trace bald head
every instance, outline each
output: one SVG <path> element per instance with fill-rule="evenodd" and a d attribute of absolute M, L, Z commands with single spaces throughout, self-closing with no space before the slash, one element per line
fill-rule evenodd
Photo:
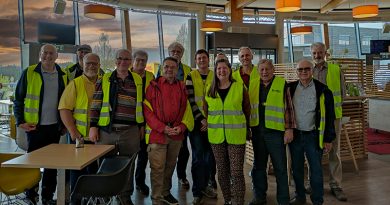
<path fill-rule="evenodd" d="M 56 48 L 54 45 L 50 44 L 46 44 L 41 47 L 40 56 L 40 60 L 42 64 L 42 66 L 46 69 L 50 69 L 54 68 L 54 66 L 55 62 L 58 57 L 58 53 Z"/>

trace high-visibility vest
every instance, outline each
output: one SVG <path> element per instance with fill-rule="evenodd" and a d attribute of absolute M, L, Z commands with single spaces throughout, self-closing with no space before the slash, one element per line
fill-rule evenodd
<path fill-rule="evenodd" d="M 42 79 L 41 75 L 37 72 L 34 71 L 37 66 L 37 63 L 36 65 L 32 65 L 27 68 L 27 90 L 26 95 L 24 101 L 24 119 L 26 123 L 30 123 L 37 124 L 39 121 L 39 113 L 40 99 L 40 95 L 42 84 Z M 62 76 L 65 86 L 67 83 L 67 77 L 68 76 L 64 75 Z M 64 73 L 66 72 L 61 69 Z"/>
<path fill-rule="evenodd" d="M 195 101 L 198 107 L 202 114 L 203 115 L 204 115 L 203 104 L 203 99 L 205 95 L 207 87 L 212 84 L 214 72 L 210 70 L 205 81 L 204 82 L 198 70 L 192 70 L 189 75 L 191 76 L 192 81 L 194 89 L 194 91 Z"/>
<path fill-rule="evenodd" d="M 77 69 L 73 67 L 77 64 L 72 64 L 68 65 L 65 69 L 65 71 L 68 77 L 69 81 L 73 80 L 74 78 L 75 80 L 76 71 Z M 70 69 L 74 68 L 73 69 L 73 70 Z"/>
<path fill-rule="evenodd" d="M 76 100 L 74 109 L 73 114 L 73 116 L 75 120 L 76 127 L 80 134 L 84 137 L 88 137 L 87 135 L 87 131 L 89 120 L 88 115 L 89 101 L 87 93 L 85 89 L 85 87 L 84 80 L 82 76 L 80 76 L 74 79 L 74 80 L 76 92 Z"/>
<path fill-rule="evenodd" d="M 285 112 L 284 93 L 284 89 L 286 81 L 282 77 L 275 76 L 270 89 L 268 93 L 266 101 L 264 105 L 265 107 L 265 127 L 271 129 L 282 131 L 286 130 L 285 129 L 285 125 L 284 118 Z M 259 100 L 260 86 L 260 82 L 254 83 L 254 87 L 252 95 L 253 99 L 250 104 L 252 104 L 251 109 L 250 126 L 257 126 L 259 123 Z"/>
<path fill-rule="evenodd" d="M 220 98 L 218 92 L 216 99 L 206 95 L 205 98 L 208 105 L 208 139 L 211 144 L 222 144 L 225 140 L 229 144 L 246 144 L 246 134 L 247 130 L 246 123 L 246 119 L 242 109 L 243 95 L 244 84 L 239 82 L 232 82 L 231 86 L 227 95 L 224 101 Z"/>
<path fill-rule="evenodd" d="M 110 78 L 112 74 L 112 72 L 104 74 L 104 75 L 102 79 L 102 87 L 103 95 L 102 106 L 100 111 L 100 115 L 98 123 L 99 126 L 106 126 L 109 124 L 110 120 L 110 109 L 111 107 L 109 103 L 110 91 Z M 136 105 L 136 122 L 139 123 L 143 123 L 144 119 L 142 109 L 142 96 L 143 92 L 142 87 L 142 81 L 141 77 L 137 74 L 130 72 L 134 80 L 136 87 L 137 94 Z"/>
<path fill-rule="evenodd" d="M 256 66 L 253 66 L 253 67 L 252 71 L 250 75 L 250 79 L 248 91 L 251 107 L 251 119 L 258 119 L 259 117 L 259 92 L 258 88 L 260 80 L 260 75 Z M 233 72 L 232 76 L 237 82 L 241 82 L 245 85 L 241 77 L 240 73 L 240 69 L 238 69 Z M 256 125 L 256 122 L 251 120 L 250 122 L 250 126 L 254 126 L 258 125 L 258 120 Z"/>
<path fill-rule="evenodd" d="M 188 131 L 192 131 L 194 127 L 194 119 L 192 113 L 191 107 L 188 101 L 187 102 L 187 106 L 181 122 L 185 125 L 186 125 Z M 150 135 L 152 130 L 151 130 L 150 126 L 146 123 L 145 132 L 145 140 L 146 144 L 149 144 Z M 145 105 L 152 111 L 153 111 L 153 108 L 151 106 L 150 102 L 145 99 L 144 102 Z"/>
<path fill-rule="evenodd" d="M 325 105 L 325 99 L 324 94 L 321 94 L 320 99 L 320 125 L 318 129 L 319 131 L 319 145 L 322 150 L 323 147 L 323 143 L 325 128 L 325 112 L 326 114 Z"/>
<path fill-rule="evenodd" d="M 342 117 L 342 101 L 341 90 L 340 73 L 340 69 L 339 65 L 330 63 L 328 63 L 328 69 L 326 79 L 327 84 L 328 88 L 332 91 L 334 100 L 335 113 L 336 119 L 338 119 Z"/>
<path fill-rule="evenodd" d="M 145 83 L 145 87 L 144 92 L 146 92 L 146 90 L 150 84 L 150 83 L 154 78 L 154 74 L 152 72 L 146 71 L 145 72 L 145 78 L 146 76 Z"/>

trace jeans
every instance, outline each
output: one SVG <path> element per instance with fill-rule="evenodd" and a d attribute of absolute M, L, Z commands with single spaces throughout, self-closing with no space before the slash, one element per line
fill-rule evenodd
<path fill-rule="evenodd" d="M 193 183 L 192 191 L 194 197 L 198 197 L 202 196 L 201 191 L 207 187 L 212 167 L 216 168 L 215 167 L 215 159 L 213 165 L 210 160 L 211 158 L 210 156 L 212 153 L 211 147 L 208 138 L 207 131 L 205 132 L 200 131 L 200 125 L 196 124 L 193 131 L 189 133 L 189 137 L 191 145 L 192 153 L 192 164 L 191 168 Z"/>
<path fill-rule="evenodd" d="M 147 166 L 148 160 L 147 145 L 145 139 L 142 139 L 140 142 L 140 150 L 138 153 L 137 164 L 135 174 L 135 181 L 137 186 L 141 186 L 145 185 L 146 174 L 145 171 Z"/>
<path fill-rule="evenodd" d="M 268 156 L 270 155 L 276 179 L 277 185 L 277 200 L 279 204 L 289 204 L 289 192 L 287 170 L 286 148 L 284 144 L 284 132 L 265 128 L 262 126 L 257 126 L 252 128 L 252 134 L 253 132 L 252 142 L 254 153 L 254 159 L 253 168 L 251 173 L 255 198 L 262 200 L 266 200 L 266 194 L 268 186 L 267 181 L 267 170 Z"/>
<path fill-rule="evenodd" d="M 186 173 L 187 165 L 189 157 L 189 152 L 187 142 L 187 137 L 188 133 L 187 130 L 184 134 L 184 138 L 183 143 L 180 149 L 177 160 L 177 167 L 176 169 L 177 173 L 177 177 L 180 179 L 186 179 Z"/>
<path fill-rule="evenodd" d="M 321 160 L 322 160 L 323 150 L 319 146 L 319 134 L 317 130 L 311 131 L 304 131 L 294 130 L 294 139 L 289 145 L 291 154 L 293 177 L 295 182 L 296 192 L 296 197 L 301 200 L 305 200 L 306 198 L 305 194 L 304 179 L 304 155 L 306 155 L 310 169 L 310 184 L 312 189 L 311 200 L 313 204 L 322 204 L 324 191 L 323 190 L 323 174 Z"/>

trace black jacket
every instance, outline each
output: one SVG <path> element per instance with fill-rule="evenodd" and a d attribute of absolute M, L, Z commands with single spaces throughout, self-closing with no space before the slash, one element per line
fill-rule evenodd
<path fill-rule="evenodd" d="M 16 121 L 17 126 L 21 124 L 25 123 L 24 114 L 24 100 L 26 96 L 27 90 L 27 69 L 25 69 L 22 74 L 17 84 L 17 86 L 15 91 L 14 110 L 14 114 Z M 58 94 L 58 102 L 59 102 L 66 85 L 64 83 L 63 79 L 63 75 L 67 75 L 61 69 L 59 65 L 55 64 L 55 67 L 57 71 L 58 75 L 58 81 L 59 85 Z M 44 91 L 44 87 L 42 85 L 40 89 L 39 116 L 41 116 L 42 110 L 42 104 Z M 43 83 L 41 64 L 42 63 L 38 63 L 34 70 L 34 72 L 38 72 L 40 75 Z M 58 122 L 61 126 L 62 124 L 62 120 L 61 122 L 59 111 L 58 113 Z M 39 119 L 38 126 L 40 122 L 40 117 Z"/>
<path fill-rule="evenodd" d="M 325 118 L 324 142 L 328 143 L 332 142 L 335 138 L 336 136 L 334 124 L 335 116 L 334 104 L 333 95 L 326 85 L 315 79 L 313 79 L 315 87 L 317 100 L 315 122 L 316 128 L 319 128 L 321 115 L 320 112 L 320 97 L 323 93 L 324 94 L 325 100 L 325 109 L 326 111 Z M 288 85 L 290 89 L 291 98 L 293 98 L 295 93 L 296 88 L 299 82 L 300 81 L 293 81 L 295 82 L 290 82 Z"/>

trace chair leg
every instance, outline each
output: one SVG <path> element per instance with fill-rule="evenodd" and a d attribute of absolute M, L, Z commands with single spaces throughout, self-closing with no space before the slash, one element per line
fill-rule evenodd
<path fill-rule="evenodd" d="M 354 165 L 356 173 L 360 172 L 359 171 L 359 170 L 355 157 L 352 147 L 349 137 L 348 132 L 345 126 L 346 125 L 342 125 L 342 130 L 344 130 L 345 135 L 347 142 L 351 155 Z"/>

